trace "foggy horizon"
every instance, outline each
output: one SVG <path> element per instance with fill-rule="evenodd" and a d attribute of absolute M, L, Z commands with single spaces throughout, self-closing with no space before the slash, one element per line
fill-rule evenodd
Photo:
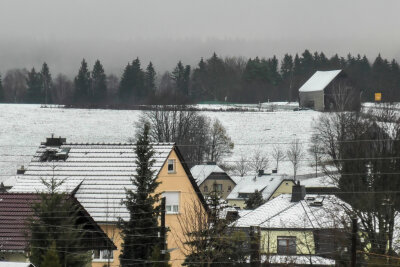
<path fill-rule="evenodd" d="M 125 65 L 134 58 L 139 57 L 144 67 L 152 60 L 158 73 L 172 70 L 178 61 L 195 66 L 201 57 L 208 58 L 215 52 L 222 57 L 230 56 L 241 57 L 269 57 L 276 55 L 280 60 L 285 53 L 301 53 L 305 50 L 324 52 L 327 57 L 337 54 L 345 57 L 348 53 L 366 55 L 372 62 L 379 53 L 386 59 L 400 59 L 400 35 L 396 33 L 400 26 L 397 11 L 400 10 L 400 1 L 390 0 L 384 2 L 355 0 L 351 2 L 340 0 L 330 2 L 313 0 L 291 1 L 261 1 L 251 0 L 246 2 L 217 0 L 189 1 L 178 0 L 168 1 L 154 0 L 145 2 L 120 0 L 116 1 L 94 0 L 81 1 L 45 0 L 32 1 L 20 0 L 14 1 L 0 0 L 0 24 L 8 26 L 0 28 L 0 73 L 4 75 L 7 69 L 39 67 L 44 61 L 48 63 L 53 74 L 63 73 L 71 77 L 77 74 L 82 58 L 86 58 L 91 68 L 96 59 L 100 59 L 107 73 L 120 76 Z"/>

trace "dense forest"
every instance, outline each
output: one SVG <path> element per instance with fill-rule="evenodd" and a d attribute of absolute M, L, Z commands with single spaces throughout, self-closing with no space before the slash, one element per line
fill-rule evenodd
<path fill-rule="evenodd" d="M 350 54 L 341 58 L 337 54 L 329 58 L 322 53 L 305 50 L 301 55 L 295 55 L 285 54 L 283 58 L 279 59 L 275 56 L 271 58 L 254 58 L 230 57 L 222 58 L 214 53 L 210 58 L 206 59 L 201 58 L 195 68 L 179 61 L 174 69 L 158 75 L 155 68 L 151 62 L 144 66 L 138 57 L 126 65 L 123 72 L 119 77 L 114 74 L 107 74 L 101 62 L 97 60 L 91 70 L 84 58 L 75 77 L 72 81 L 65 74 L 59 74 L 53 78 L 47 64 L 43 63 L 39 70 L 13 69 L 6 72 L 2 78 L 0 74 L 0 102 L 17 103 L 65 104 L 84 107 L 108 106 L 115 107 L 127 107 L 142 104 L 185 104 L 209 101 L 252 103 L 272 101 L 297 101 L 299 87 L 317 70 L 345 69 L 351 79 L 362 91 L 362 102 L 373 101 L 373 94 L 381 91 L 383 101 L 400 101 L 400 66 L 394 59 L 390 61 L 378 55 L 372 63 L 366 56 L 354 56 Z"/>

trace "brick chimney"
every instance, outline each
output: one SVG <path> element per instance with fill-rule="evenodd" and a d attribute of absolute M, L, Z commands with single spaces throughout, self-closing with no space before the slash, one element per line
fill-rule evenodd
<path fill-rule="evenodd" d="M 299 181 L 293 185 L 292 189 L 292 193 L 291 202 L 298 202 L 302 200 L 304 200 L 305 194 L 306 196 L 306 191 L 305 186 L 300 185 L 300 181 Z"/>

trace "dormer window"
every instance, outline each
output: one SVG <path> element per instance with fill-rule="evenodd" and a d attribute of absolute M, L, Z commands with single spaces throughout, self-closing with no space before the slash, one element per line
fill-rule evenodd
<path fill-rule="evenodd" d="M 174 173 L 176 172 L 175 167 L 175 159 L 168 159 L 168 173 Z"/>

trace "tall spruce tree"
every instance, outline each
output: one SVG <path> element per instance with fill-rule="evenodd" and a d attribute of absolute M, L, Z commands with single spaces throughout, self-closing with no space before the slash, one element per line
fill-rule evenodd
<path fill-rule="evenodd" d="M 190 71 L 190 66 L 188 65 L 184 66 L 180 60 L 172 73 L 173 80 L 175 81 L 177 92 L 183 96 L 187 96 L 189 95 L 189 91 Z"/>
<path fill-rule="evenodd" d="M 102 65 L 99 60 L 96 60 L 95 65 L 94 63 L 93 69 L 91 75 L 91 85 L 93 97 L 93 102 L 97 102 L 96 103 L 105 101 L 107 96 L 107 84 L 106 77 L 103 66 Z"/>
<path fill-rule="evenodd" d="M 0 103 L 4 102 L 5 100 L 4 89 L 3 87 L 1 73 L 0 76 Z"/>
<path fill-rule="evenodd" d="M 151 266 L 152 256 L 157 253 L 154 251 L 160 247 L 155 241 L 159 231 L 158 224 L 158 220 L 161 209 L 159 203 L 160 193 L 154 193 L 160 182 L 156 181 L 155 173 L 152 169 L 155 161 L 153 158 L 154 152 L 150 144 L 149 135 L 150 126 L 145 124 L 141 133 L 137 137 L 137 141 L 135 151 L 137 158 L 135 162 L 137 166 L 135 175 L 131 180 L 134 190 L 126 189 L 126 198 L 123 202 L 129 212 L 129 220 L 125 220 L 120 217 L 119 224 L 123 240 L 122 245 L 122 251 L 120 255 L 121 266 Z"/>
<path fill-rule="evenodd" d="M 50 247 L 47 251 L 45 255 L 43 255 L 43 260 L 41 264 L 41 267 L 62 267 L 62 265 L 60 263 L 55 242 L 53 241 Z"/>
<path fill-rule="evenodd" d="M 62 266 L 67 267 L 86 267 L 91 258 L 91 253 L 84 250 L 84 238 L 85 232 L 83 224 L 78 224 L 80 207 L 65 193 L 59 193 L 58 187 L 64 182 L 58 182 L 53 178 L 49 181 L 42 180 L 43 184 L 47 187 L 47 191 L 40 194 L 40 201 L 32 205 L 33 215 L 29 221 L 30 238 L 29 242 L 30 254 L 29 258 L 31 262 L 37 266 L 42 266 L 44 261 L 49 257 L 48 252 L 54 244 L 57 250 L 58 258 Z"/>
<path fill-rule="evenodd" d="M 133 84 L 133 95 L 134 95 L 136 99 L 135 100 L 136 102 L 140 102 L 142 100 L 145 95 L 144 88 L 144 73 L 141 67 L 141 63 L 138 57 L 136 59 L 132 61 L 131 68 L 132 72 Z"/>
<path fill-rule="evenodd" d="M 118 91 L 119 100 L 126 103 L 126 102 L 132 98 L 133 92 L 133 82 L 132 67 L 130 63 L 128 63 L 123 72 L 119 86 Z"/>
<path fill-rule="evenodd" d="M 74 98 L 75 102 L 82 103 L 87 103 L 90 99 L 91 98 L 90 89 L 91 80 L 90 76 L 90 72 L 89 72 L 87 63 L 84 58 L 81 63 L 81 66 L 77 75 L 74 80 Z"/>
<path fill-rule="evenodd" d="M 156 73 L 154 68 L 152 62 L 150 62 L 147 67 L 146 70 L 144 77 L 145 93 L 144 93 L 146 97 L 153 97 L 155 94 L 156 88 L 155 81 Z"/>
<path fill-rule="evenodd" d="M 46 62 L 44 62 L 40 73 L 41 78 L 41 82 L 42 92 L 45 104 L 51 103 L 52 101 L 51 96 L 52 98 L 52 90 L 51 92 L 52 86 L 52 79 L 49 68 Z"/>
<path fill-rule="evenodd" d="M 41 76 L 40 73 L 36 72 L 35 68 L 32 68 L 30 72 L 28 72 L 27 83 L 28 89 L 27 93 L 26 100 L 29 103 L 43 103 L 42 84 Z"/>

